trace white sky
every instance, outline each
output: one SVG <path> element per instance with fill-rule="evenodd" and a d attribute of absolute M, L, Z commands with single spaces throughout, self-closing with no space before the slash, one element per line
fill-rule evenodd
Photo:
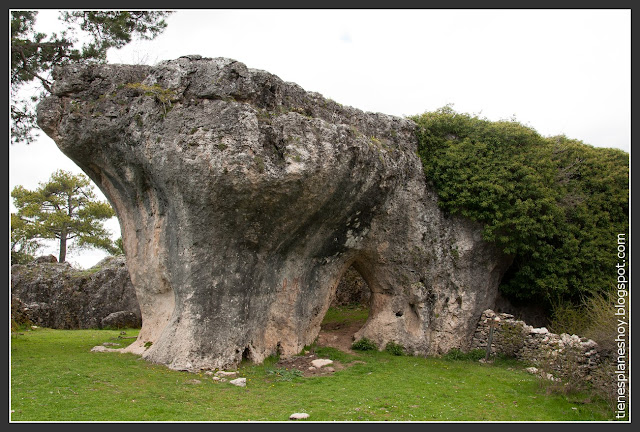
<path fill-rule="evenodd" d="M 198 54 L 204 57 L 228 57 L 245 63 L 249 68 L 262 69 L 340 103 L 364 110 L 400 116 L 432 111 L 451 103 L 458 112 L 478 114 L 491 120 L 515 118 L 546 136 L 563 134 L 595 146 L 620 148 L 630 153 L 631 117 L 631 10 L 588 9 L 584 10 L 442 10 L 280 10 L 179 10 L 168 18 L 166 31 L 153 41 L 135 41 L 120 50 L 108 53 L 110 63 L 151 64 L 189 54 Z M 10 145 L 9 191 L 19 184 L 32 189 L 45 182 L 57 168 L 80 173 L 78 167 L 59 151 L 52 140 L 41 133 L 37 143 Z M 98 250 L 70 253 L 69 261 L 81 267 L 90 267 L 106 255 Z M 40 11 L 38 23 L 44 32 L 59 31 L 57 11 Z M 116 219 L 107 224 L 118 238 L 120 234 Z M 57 256 L 57 248 L 42 250 Z M 15 210 L 10 199 L 10 212 Z"/>

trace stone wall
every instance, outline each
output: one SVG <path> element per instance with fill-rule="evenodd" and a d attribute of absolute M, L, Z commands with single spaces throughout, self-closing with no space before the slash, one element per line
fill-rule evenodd
<path fill-rule="evenodd" d="M 589 339 L 564 333 L 559 335 L 549 332 L 545 327 L 536 328 L 527 324 L 523 321 L 515 319 L 513 315 L 504 313 L 497 313 L 489 309 L 484 311 L 480 319 L 472 340 L 471 349 L 481 349 L 486 350 L 488 342 L 491 324 L 495 325 L 492 339 L 491 352 L 512 356 L 559 376 L 565 376 L 571 374 L 588 378 L 593 370 L 601 362 L 597 343 Z"/>
<path fill-rule="evenodd" d="M 11 270 L 11 290 L 14 313 L 22 321 L 28 319 L 32 324 L 44 327 L 60 329 L 80 329 L 114 327 L 141 327 L 141 315 L 133 286 L 131 282 L 124 257 L 113 257 L 103 260 L 91 269 L 83 270 L 74 269 L 69 263 L 57 263 L 54 256 L 53 260 L 40 259 L 33 263 L 22 265 L 12 265 Z"/>

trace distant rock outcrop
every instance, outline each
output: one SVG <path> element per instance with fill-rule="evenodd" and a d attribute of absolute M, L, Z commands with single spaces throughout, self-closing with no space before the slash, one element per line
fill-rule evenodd
<path fill-rule="evenodd" d="M 137 341 L 125 349 L 174 369 L 189 370 L 227 368 L 246 358 L 256 362 L 278 352 L 284 357 L 295 355 L 318 336 L 320 325 L 341 276 L 351 265 L 365 280 L 371 292 L 369 319 L 354 337 L 371 339 L 382 349 L 389 340 L 403 345 L 408 353 L 437 354 L 455 347 L 468 348 L 481 312 L 493 306 L 499 282 L 511 259 L 482 239 L 480 224 L 445 214 L 438 208 L 436 193 L 428 186 L 417 152 L 416 125 L 407 119 L 353 109 L 231 59 L 188 56 L 150 66 L 118 65 L 68 66 L 54 70 L 52 94 L 38 105 L 38 124 L 77 165 L 99 186 L 115 208 L 122 228 L 127 263 L 141 308 L 143 325 Z"/>
<path fill-rule="evenodd" d="M 60 329 L 72 329 L 141 327 L 141 315 L 134 289 L 129 276 L 124 257 L 112 257 L 104 260 L 87 270 L 74 269 L 70 264 L 47 260 L 37 260 L 33 263 L 22 265 L 12 265 L 11 270 L 11 285 L 12 303 L 18 305 L 15 311 L 21 315 L 21 322 L 26 319 L 39 326 Z"/>

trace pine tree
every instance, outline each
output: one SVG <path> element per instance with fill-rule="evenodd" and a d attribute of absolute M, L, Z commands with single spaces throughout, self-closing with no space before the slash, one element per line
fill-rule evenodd
<path fill-rule="evenodd" d="M 13 222 L 16 221 L 16 228 L 21 230 L 23 242 L 35 239 L 57 239 L 59 243 L 59 262 L 65 262 L 69 240 L 75 239 L 75 245 L 80 248 L 93 247 L 112 253 L 117 251 L 110 237 L 102 222 L 116 215 L 109 203 L 96 200 L 89 178 L 81 174 L 77 175 L 58 169 L 47 183 L 41 183 L 37 189 L 32 191 L 20 186 L 14 188 L 11 194 L 18 212 L 12 216 L 12 234 L 14 227 Z"/>

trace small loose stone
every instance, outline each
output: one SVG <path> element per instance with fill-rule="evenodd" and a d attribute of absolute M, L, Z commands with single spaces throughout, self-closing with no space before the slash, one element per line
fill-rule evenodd
<path fill-rule="evenodd" d="M 241 387 L 246 387 L 246 378 L 239 378 L 229 381 L 230 384 Z"/>
<path fill-rule="evenodd" d="M 311 362 L 314 367 L 319 368 L 333 363 L 333 361 L 328 359 L 316 359 Z"/>

